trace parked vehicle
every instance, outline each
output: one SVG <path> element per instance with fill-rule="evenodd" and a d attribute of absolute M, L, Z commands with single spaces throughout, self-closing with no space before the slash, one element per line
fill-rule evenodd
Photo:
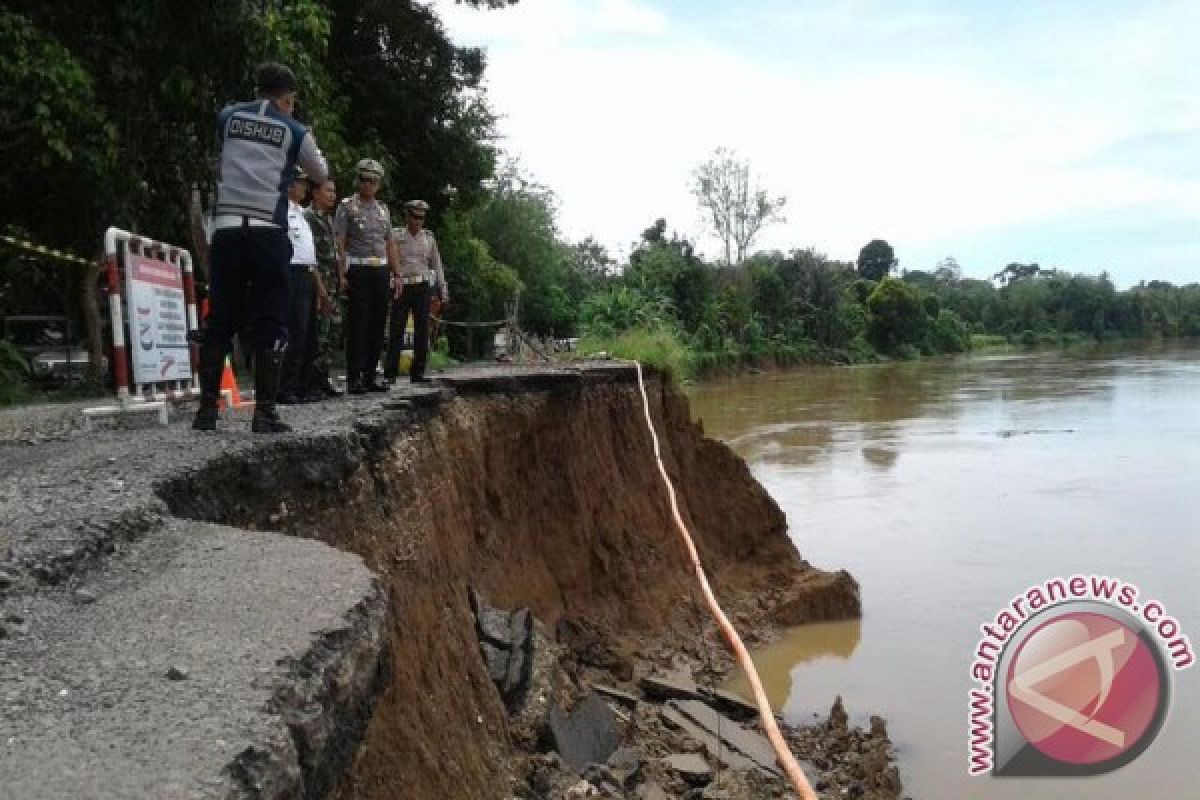
<path fill-rule="evenodd" d="M 47 388 L 80 386 L 87 378 L 90 366 L 90 355 L 81 336 L 77 339 L 68 319 L 59 315 L 19 315 L 6 317 L 3 326 L 4 338 L 10 341 L 22 354 L 30 365 L 35 382 Z M 99 366 L 102 374 L 107 372 L 109 360 L 105 357 Z"/>

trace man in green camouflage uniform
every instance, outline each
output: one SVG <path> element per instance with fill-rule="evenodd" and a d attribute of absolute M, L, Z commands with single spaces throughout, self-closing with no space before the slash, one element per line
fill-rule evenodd
<path fill-rule="evenodd" d="M 330 377 L 330 359 L 334 349 L 340 345 L 342 332 L 340 304 L 337 299 L 341 290 L 338 263 L 337 245 L 333 225 L 333 211 L 337 202 L 336 186 L 332 179 L 313 187 L 311 204 L 305 212 L 305 216 L 313 232 L 317 261 L 317 324 L 310 328 L 314 337 L 312 370 L 307 383 L 307 399 L 316 400 L 339 396 L 343 393 L 336 389 Z"/>

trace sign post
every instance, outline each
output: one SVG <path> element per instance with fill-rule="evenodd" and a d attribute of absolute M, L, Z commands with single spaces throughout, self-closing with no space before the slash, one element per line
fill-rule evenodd
<path fill-rule="evenodd" d="M 152 240 L 115 228 L 109 228 L 105 235 L 105 265 L 113 343 L 113 362 L 117 399 L 117 405 L 84 409 L 88 426 L 94 417 L 137 412 L 157 412 L 161 424 L 167 424 L 166 400 L 198 395 L 197 368 L 198 353 L 188 334 L 198 327 L 191 254 L 184 249 Z M 127 338 L 125 325 L 126 317 L 130 326 Z"/>

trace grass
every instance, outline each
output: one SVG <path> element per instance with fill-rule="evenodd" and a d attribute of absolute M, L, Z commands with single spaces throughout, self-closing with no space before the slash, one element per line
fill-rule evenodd
<path fill-rule="evenodd" d="M 579 343 L 578 352 L 585 355 L 604 352 L 612 357 L 639 361 L 644 364 L 658 368 L 678 382 L 694 378 L 695 366 L 692 354 L 675 332 L 664 328 L 652 330 L 629 330 L 613 337 L 586 336 Z"/>
<path fill-rule="evenodd" d="M 976 333 L 971 335 L 971 351 L 997 350 L 1008 349 L 1012 346 L 1007 336 L 996 334 L 984 334 Z"/>

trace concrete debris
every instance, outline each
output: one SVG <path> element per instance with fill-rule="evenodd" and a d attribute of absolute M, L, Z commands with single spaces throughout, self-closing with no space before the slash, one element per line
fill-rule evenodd
<path fill-rule="evenodd" d="M 630 710 L 636 710 L 638 703 L 638 698 L 631 694 L 612 687 L 597 684 L 593 686 L 594 690 L 605 698 L 614 702 Z"/>
<path fill-rule="evenodd" d="M 616 717 L 605 701 L 592 692 L 569 713 L 556 707 L 550 711 L 547 730 L 550 746 L 559 753 L 567 767 L 577 773 L 581 772 L 590 764 L 604 764 L 616 749 L 618 744 Z"/>
<path fill-rule="evenodd" d="M 471 589 L 470 600 L 476 623 L 476 631 L 489 676 L 499 692 L 509 713 L 513 714 L 523 705 L 530 689 L 534 660 L 533 616 L 528 609 L 506 612 L 491 608 L 477 592 Z"/>
<path fill-rule="evenodd" d="M 667 756 L 664 760 L 667 767 L 677 773 L 689 784 L 695 786 L 701 786 L 711 782 L 713 771 L 703 757 L 693 753 L 677 753 Z"/>
<path fill-rule="evenodd" d="M 700 699 L 701 695 L 697 685 L 690 675 L 682 672 L 668 672 L 642 678 L 639 682 L 639 687 L 648 699 L 658 702 L 662 702 L 673 699 L 682 699 L 687 700 Z"/>
<path fill-rule="evenodd" d="M 760 716 L 757 706 L 728 691 L 719 689 L 701 688 L 700 693 L 704 701 L 715 709 L 738 721 L 746 722 L 754 720 Z"/>

